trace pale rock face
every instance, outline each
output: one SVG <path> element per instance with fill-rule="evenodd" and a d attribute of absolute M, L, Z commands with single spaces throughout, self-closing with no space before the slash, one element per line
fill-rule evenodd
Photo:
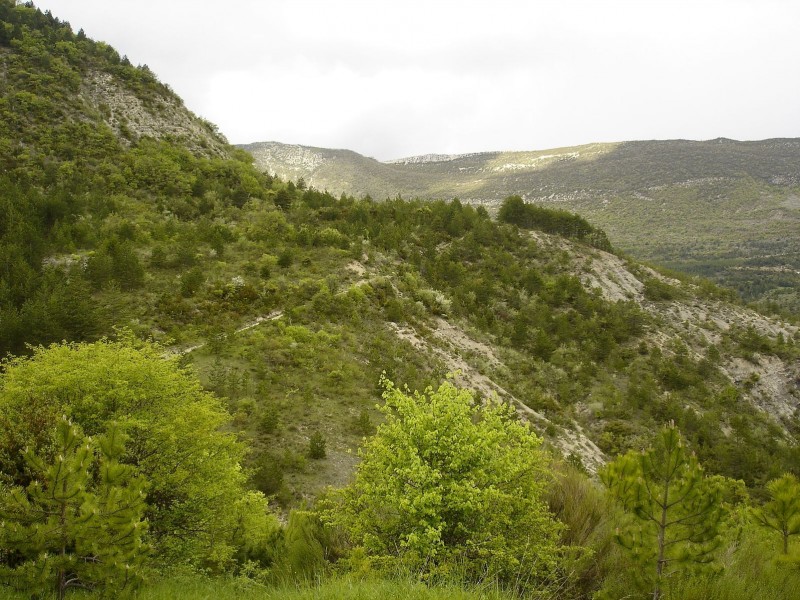
<path fill-rule="evenodd" d="M 468 153 L 466 154 L 456 154 L 452 155 L 444 154 L 428 154 L 397 159 L 386 161 L 386 164 L 421 164 L 439 162 L 449 162 L 463 158 L 467 158 L 477 156 L 477 153 Z"/>
<path fill-rule="evenodd" d="M 313 174 L 330 160 L 325 154 L 308 147 L 267 142 L 248 148 L 258 166 L 265 169 L 270 173 L 274 173 L 283 179 L 296 180 L 303 177 L 309 184 L 313 184 Z"/>
<path fill-rule="evenodd" d="M 722 333 L 734 326 L 744 327 L 751 326 L 760 334 L 773 339 L 781 336 L 785 339 L 793 339 L 799 330 L 796 325 L 762 315 L 746 307 L 728 304 L 713 300 L 700 301 L 696 299 L 661 302 L 648 301 L 643 294 L 643 285 L 619 257 L 599 250 L 585 248 L 542 233 L 536 233 L 532 236 L 545 245 L 555 245 L 568 250 L 576 261 L 584 261 L 586 268 L 580 277 L 585 287 L 598 290 L 605 299 L 612 302 L 632 300 L 662 324 L 649 341 L 667 352 L 671 342 L 678 340 L 704 340 L 704 343 L 690 343 L 689 348 L 698 360 L 703 357 L 705 346 L 720 343 Z M 741 389 L 743 382 L 750 380 L 752 385 L 744 387 L 743 392 L 753 406 L 769 415 L 782 428 L 800 408 L 800 364 L 773 356 L 755 354 L 751 360 L 729 356 L 720 367 L 733 386 Z M 678 287 L 690 286 L 646 268 L 646 274 Z"/>
<path fill-rule="evenodd" d="M 82 86 L 81 94 L 85 101 L 102 115 L 105 121 L 124 143 L 143 137 L 151 137 L 157 139 L 174 138 L 185 142 L 188 148 L 198 155 L 217 156 L 224 156 L 228 154 L 227 141 L 213 126 L 198 117 L 185 108 L 177 97 L 158 98 L 148 105 L 144 102 L 109 73 L 93 71 L 85 79 Z"/>

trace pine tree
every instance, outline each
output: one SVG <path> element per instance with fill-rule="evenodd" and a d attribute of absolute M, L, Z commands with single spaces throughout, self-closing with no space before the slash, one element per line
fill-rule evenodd
<path fill-rule="evenodd" d="M 794 475 L 788 473 L 766 485 L 771 499 L 759 509 L 755 510 L 755 518 L 760 525 L 778 532 L 782 535 L 783 543 L 782 553 L 786 556 L 789 552 L 789 536 L 800 534 L 800 483 Z"/>
<path fill-rule="evenodd" d="M 108 589 L 116 595 L 138 583 L 146 550 L 142 538 L 147 526 L 142 517 L 145 508 L 144 481 L 133 474 L 133 468 L 117 462 L 123 451 L 123 437 L 113 425 L 106 434 L 95 441 L 83 435 L 80 429 L 65 418 L 58 423 L 54 458 L 49 464 L 32 452 L 26 452 L 25 457 L 34 479 L 27 488 L 13 487 L 0 495 L 0 546 L 8 550 L 10 560 L 0 568 L 0 578 L 15 587 L 34 592 L 53 590 L 61 600 L 69 587 Z"/>
<path fill-rule="evenodd" d="M 327 454 L 326 449 L 326 442 L 325 438 L 321 432 L 317 431 L 310 436 L 309 442 L 308 457 L 314 459 L 321 459 L 325 458 Z"/>
<path fill-rule="evenodd" d="M 723 517 L 722 496 L 719 486 L 704 477 L 702 468 L 694 455 L 687 452 L 677 428 L 672 423 L 661 431 L 651 448 L 640 453 L 632 451 L 610 463 L 600 475 L 611 493 L 633 517 L 628 526 L 618 531 L 616 539 L 642 567 L 637 573 L 643 586 L 652 591 L 653 600 L 662 599 L 662 587 L 669 577 L 683 571 L 700 569 L 713 565 L 713 554 L 719 545 L 720 526 Z"/>

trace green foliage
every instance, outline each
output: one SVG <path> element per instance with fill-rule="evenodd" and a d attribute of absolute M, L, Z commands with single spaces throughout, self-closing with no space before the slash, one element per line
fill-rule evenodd
<path fill-rule="evenodd" d="M 362 435 L 366 436 L 371 434 L 375 431 L 373 426 L 369 412 L 365 407 L 360 413 L 354 424 L 355 430 Z"/>
<path fill-rule="evenodd" d="M 254 471 L 252 477 L 252 483 L 257 490 L 268 496 L 278 493 L 282 488 L 284 481 L 284 469 L 280 459 L 268 453 L 263 453 L 254 466 Z"/>
<path fill-rule="evenodd" d="M 261 433 L 268 434 L 275 433 L 280 422 L 280 416 L 276 406 L 267 406 L 263 412 L 259 424 L 259 429 Z"/>
<path fill-rule="evenodd" d="M 309 440 L 308 455 L 310 459 L 322 459 L 326 457 L 326 441 L 324 436 L 321 432 L 317 431 L 311 435 Z"/>
<path fill-rule="evenodd" d="M 525 229 L 534 229 L 578 240 L 596 248 L 610 252 L 612 248 L 605 232 L 592 226 L 585 219 L 574 213 L 560 209 L 546 208 L 524 202 L 520 196 L 513 195 L 505 199 L 498 213 L 498 219 L 502 222 L 513 224 Z"/>
<path fill-rule="evenodd" d="M 24 358 L 6 363 L 10 376 L 0 394 L 0 476 L 5 485 L 25 487 L 34 479 L 21 451 L 28 445 L 49 461 L 53 458 L 52 422 L 65 412 L 96 436 L 113 420 L 132 437 L 122 460 L 150 478 L 148 541 L 161 564 L 275 575 L 284 539 L 265 510 L 263 493 L 287 508 L 349 478 L 355 459 L 344 452 L 376 429 L 375 383 L 381 370 L 419 390 L 442 379 L 450 354 L 492 380 L 521 402 L 548 415 L 548 436 L 576 423 L 609 454 L 640 447 L 656 424 L 674 418 L 707 470 L 741 478 L 761 500 L 767 480 L 798 468 L 797 418 L 777 424 L 750 403 L 757 379 L 732 382 L 720 367 L 734 354 L 755 362 L 763 354 L 796 359 L 796 339 L 733 326 L 714 346 L 695 336 L 664 344 L 658 319 L 632 301 L 610 302 L 586 284 L 604 254 L 490 219 L 486 209 L 452 201 L 404 201 L 400 197 L 380 203 L 321 191 L 257 173 L 248 156 L 215 141 L 213 125 L 198 123 L 211 134 L 199 145 L 179 135 L 161 139 L 139 137 L 136 124 L 111 121 L 111 106 L 92 107 L 85 93 L 98 75 L 139 99 L 145 109 L 168 114 L 179 100 L 144 67 L 135 68 L 106 45 L 93 42 L 47 14 L 3 0 L 0 11 L 0 131 L 0 351 L 35 356 L 23 378 Z M 600 148 L 602 160 L 534 158 L 544 184 L 519 187 L 519 172 L 502 178 L 517 188 L 574 195 L 586 177 L 600 177 L 603 202 L 577 194 L 582 213 L 640 251 L 684 262 L 686 229 L 668 226 L 672 209 L 691 206 L 695 216 L 686 223 L 701 250 L 722 256 L 742 232 L 715 198 L 728 194 L 747 218 L 794 200 L 760 182 L 687 183 L 665 166 L 640 161 L 632 174 L 619 165 L 653 148 Z M 513 529 L 485 496 L 455 489 L 452 505 L 438 498 L 433 476 L 420 478 L 430 492 L 417 498 L 399 486 L 389 491 L 416 504 L 388 513 L 385 532 L 406 545 L 367 555 L 373 539 L 362 536 L 348 563 L 423 571 L 428 580 L 451 577 L 529 581 L 520 530 Z M 557 560 L 563 594 L 590 595 L 609 576 L 621 550 L 611 545 L 605 495 L 573 472 L 548 489 L 550 508 L 566 523 Z M 604 235 L 573 214 L 544 210 L 541 197 L 531 206 L 510 198 L 507 219 L 607 249 Z M 796 278 L 782 268 L 796 260 L 792 250 L 766 240 L 757 249 L 763 265 L 722 257 L 718 265 L 756 297 L 766 289 L 751 280 L 756 266 L 790 294 Z M 40 361 L 50 350 L 25 347 L 62 340 L 94 340 L 126 322 L 140 334 L 171 342 L 185 354 L 166 361 L 167 348 L 133 343 L 122 353 L 87 352 L 88 345 L 62 347 L 63 359 Z M 640 271 L 646 297 L 659 300 L 731 299 L 723 292 L 697 279 L 666 288 Z M 619 226 L 635 208 L 617 192 L 631 193 L 647 186 L 648 210 L 632 216 L 646 227 Z M 324 422 L 330 461 L 311 462 L 308 434 Z M 232 420 L 186 371 L 174 382 L 177 365 L 190 365 L 236 414 Z M 768 233 L 790 241 L 794 218 L 772 220 Z M 414 185 L 426 186 L 424 173 L 462 163 L 415 165 Z M 403 510 L 433 525 L 405 530 L 397 523 Z M 538 529 L 533 525 L 548 558 L 552 539 Z M 734 223 L 719 242 L 713 226 Z M 499 532 L 496 543 L 482 544 L 490 527 Z M 545 580 L 556 558 L 540 562 Z M 691 161 L 681 172 L 695 174 L 703 169 Z M 385 515 L 377 508 L 365 514 L 379 522 Z M 131 349 L 149 354 L 147 361 L 129 356 Z M 742 173 L 756 167 L 737 158 Z M 383 165 L 386 173 L 399 173 L 398 165 Z M 650 188 L 654 177 L 670 189 Z M 623 556 L 620 569 L 635 571 Z M 656 233 L 670 244 L 656 247 Z M 490 474 L 474 476 L 483 486 Z"/>
<path fill-rule="evenodd" d="M 677 428 L 672 424 L 661 431 L 651 448 L 640 453 L 632 451 L 608 464 L 600 476 L 611 493 L 633 518 L 618 531 L 616 539 L 638 565 L 640 586 L 651 593 L 654 600 L 661 598 L 665 582 L 677 574 L 712 566 L 714 554 L 720 543 L 720 527 L 724 515 L 720 488 L 715 481 L 706 479 L 696 457 L 687 452 Z"/>
<path fill-rule="evenodd" d="M 614 551 L 612 523 L 615 509 L 607 493 L 597 482 L 587 477 L 584 467 L 577 468 L 571 465 L 555 463 L 555 479 L 547 492 L 547 502 L 554 516 L 565 526 L 561 533 L 561 542 L 566 549 L 560 561 L 560 569 L 569 575 L 561 584 L 560 598 L 589 598 L 600 586 L 612 568 L 610 561 Z"/>
<path fill-rule="evenodd" d="M 216 568 L 230 561 L 242 535 L 237 525 L 240 510 L 256 511 L 252 519 L 269 520 L 263 503 L 247 501 L 244 490 L 245 477 L 239 465 L 245 449 L 232 435 L 219 430 L 230 419 L 216 398 L 203 391 L 194 377 L 163 357 L 164 349 L 154 344 L 124 339 L 90 344 L 60 345 L 35 349 L 32 358 L 18 358 L 6 363 L 0 390 L 0 471 L 6 481 L 23 486 L 30 484 L 31 475 L 19 458 L 24 447 L 52 457 L 52 437 L 47 426 L 64 413 L 89 435 L 98 435 L 114 421 L 130 439 L 121 462 L 136 466 L 149 482 L 147 515 L 151 545 L 163 562 L 181 561 Z"/>
<path fill-rule="evenodd" d="M 287 189 L 283 188 L 278 191 L 274 198 L 275 206 L 285 211 L 289 209 L 291 205 L 293 200 L 293 196 Z"/>
<path fill-rule="evenodd" d="M 782 538 L 782 553 L 787 556 L 789 552 L 789 541 L 791 536 L 800 534 L 800 483 L 795 475 L 787 473 L 781 477 L 771 481 L 766 485 L 770 498 L 763 506 L 753 512 L 757 522 L 764 527 L 778 532 Z"/>
<path fill-rule="evenodd" d="M 316 514 L 308 511 L 300 510 L 292 510 L 289 515 L 289 520 L 284 532 L 284 553 L 277 568 L 282 578 L 291 581 L 312 581 L 321 575 L 325 567 L 325 534 L 323 526 Z"/>
<path fill-rule="evenodd" d="M 139 590 L 137 597 L 143 600 L 195 600 L 199 599 L 232 600 L 385 600 L 389 599 L 410 600 L 513 600 L 517 597 L 487 586 L 465 587 L 455 584 L 426 585 L 419 582 L 401 578 L 390 579 L 343 577 L 323 578 L 317 581 L 302 582 L 290 581 L 276 585 L 265 585 L 256 577 L 211 577 L 194 574 L 178 574 L 154 580 Z M 0 589 L 0 600 L 30 600 L 24 594 L 5 594 Z"/>
<path fill-rule="evenodd" d="M 182 296 L 187 297 L 194 296 L 201 288 L 205 281 L 205 276 L 202 270 L 197 267 L 194 267 L 182 275 L 180 281 L 180 291 Z"/>
<path fill-rule="evenodd" d="M 643 291 L 644 295 L 648 300 L 657 301 L 671 301 L 681 297 L 680 290 L 674 286 L 656 277 L 647 277 L 644 281 L 644 286 Z"/>
<path fill-rule="evenodd" d="M 326 519 L 343 527 L 353 541 L 379 568 L 404 568 L 424 578 L 452 576 L 474 581 L 493 579 L 524 586 L 541 584 L 554 574 L 558 552 L 557 544 L 558 526 L 549 513 L 543 499 L 548 474 L 538 437 L 514 418 L 514 409 L 496 402 L 477 405 L 469 392 L 444 382 L 437 390 L 429 389 L 422 393 L 406 393 L 384 380 L 385 420 L 364 446 L 354 482 L 340 494 L 340 502 L 326 513 Z"/>
<path fill-rule="evenodd" d="M 701 280 L 696 283 L 702 296 L 757 301 L 760 308 L 796 317 L 800 312 L 800 245 L 795 235 L 800 217 L 793 166 L 800 161 L 800 143 L 796 140 L 767 140 L 756 142 L 670 140 L 666 141 L 637 141 L 535 151 L 472 154 L 443 161 L 383 164 L 348 151 L 325 150 L 332 168 L 312 173 L 316 184 L 337 194 L 368 194 L 378 199 L 398 197 L 429 199 L 465 195 L 479 200 L 492 211 L 510 195 L 524 193 L 526 201 L 539 207 L 573 211 L 607 233 L 615 247 L 639 259 L 701 277 L 707 277 L 738 292 L 711 287 Z M 280 152 L 291 164 L 281 162 L 274 152 L 262 152 L 263 144 L 248 145 L 261 167 L 284 173 L 299 173 L 291 152 Z"/>
<path fill-rule="evenodd" d="M 96 77 L 106 78 L 119 93 L 136 99 L 156 121 L 164 121 L 171 111 L 183 111 L 179 99 L 144 66 L 136 68 L 107 45 L 74 33 L 68 24 L 33 7 L 4 1 L 0 30 L 0 60 L 3 74 L 0 97 L 0 252 L 6 264 L 0 270 L 0 354 L 26 352 L 25 345 L 65 340 L 92 340 L 109 331 L 102 323 L 124 322 L 124 307 L 115 302 L 104 304 L 92 296 L 104 290 L 129 292 L 144 287 L 146 272 L 142 260 L 155 220 L 153 214 L 189 221 L 242 205 L 251 198 L 265 198 L 264 179 L 241 154 L 230 149 L 212 129 L 201 135 L 188 130 L 167 140 L 139 137 L 112 117 L 111 109 L 101 102 L 96 111 L 80 89 L 98 89 Z M 159 244 L 150 257 L 152 267 L 191 266 L 199 243 L 207 244 L 220 257 L 233 235 L 221 222 L 193 227 L 191 239 L 183 239 L 170 258 L 167 244 Z"/>
<path fill-rule="evenodd" d="M 79 428 L 63 418 L 58 422 L 54 439 L 53 457 L 49 464 L 30 450 L 24 454 L 32 479 L 28 487 L 13 487 L 0 494 L 0 547 L 9 552 L 7 565 L 0 564 L 0 579 L 18 589 L 41 593 L 54 590 L 60 600 L 70 587 L 97 588 L 116 596 L 139 584 L 146 548 L 142 540 L 148 524 L 143 520 L 145 508 L 145 479 L 135 476 L 133 467 L 118 462 L 123 453 L 123 436 L 113 424 L 106 434 L 93 439 L 85 437 Z"/>
<path fill-rule="evenodd" d="M 288 249 L 284 249 L 279 253 L 277 260 L 277 265 L 284 269 L 288 268 L 292 263 L 294 258 L 292 252 Z"/>
<path fill-rule="evenodd" d="M 694 600 L 740 600 L 787 600 L 795 595 L 800 583 L 800 571 L 796 557 L 781 556 L 776 559 L 774 533 L 755 522 L 748 507 L 741 505 L 732 514 L 731 525 L 725 530 L 725 548 L 721 558 L 725 569 L 717 577 L 700 577 L 688 578 L 683 585 L 675 585 L 674 596 Z"/>

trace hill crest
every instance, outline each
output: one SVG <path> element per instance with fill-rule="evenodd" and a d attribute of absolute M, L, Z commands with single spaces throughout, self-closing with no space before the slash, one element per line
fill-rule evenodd
<path fill-rule="evenodd" d="M 800 314 L 800 211 L 800 138 L 778 138 L 747 143 L 721 138 L 707 141 L 633 141 L 524 152 L 486 152 L 452 156 L 426 155 L 382 163 L 348 151 L 303 148 L 276 143 L 246 145 L 260 169 L 293 179 L 303 178 L 307 184 L 337 194 L 343 193 L 374 198 L 454 198 L 496 210 L 504 198 L 517 194 L 528 202 L 574 211 L 606 231 L 614 246 L 644 261 L 707 277 L 737 290 L 746 301 L 758 301 L 762 306 Z M 294 159 L 298 152 L 311 152 L 316 160 L 304 164 Z"/>

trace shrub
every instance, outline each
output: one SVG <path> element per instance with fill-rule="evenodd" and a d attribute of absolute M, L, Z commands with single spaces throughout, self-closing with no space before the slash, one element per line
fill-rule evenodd
<path fill-rule="evenodd" d="M 515 419 L 514 409 L 502 403 L 475 404 L 471 393 L 444 382 L 439 389 L 410 394 L 395 388 L 391 382 L 384 380 L 385 420 L 365 445 L 354 482 L 339 494 L 338 503 L 325 512 L 325 520 L 342 526 L 352 540 L 378 567 L 408 569 L 427 579 L 460 572 L 466 580 L 476 581 L 491 578 L 507 583 L 543 584 L 556 568 L 558 526 L 549 513 L 542 494 L 549 475 L 544 454 L 539 449 L 542 440 Z"/>
<path fill-rule="evenodd" d="M 308 456 L 312 459 L 324 459 L 326 456 L 326 440 L 321 432 L 317 431 L 311 435 L 309 441 Z"/>

